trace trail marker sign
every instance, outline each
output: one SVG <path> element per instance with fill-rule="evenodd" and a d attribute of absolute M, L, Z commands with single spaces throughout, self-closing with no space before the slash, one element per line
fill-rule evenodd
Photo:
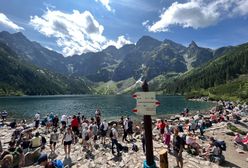
<path fill-rule="evenodd" d="M 139 115 L 156 115 L 156 107 L 160 105 L 160 103 L 157 99 L 156 101 L 156 96 L 155 92 L 136 92 L 133 96 L 133 98 L 135 98 L 137 102 L 137 104 L 136 108 L 132 110 L 134 112 Z"/>

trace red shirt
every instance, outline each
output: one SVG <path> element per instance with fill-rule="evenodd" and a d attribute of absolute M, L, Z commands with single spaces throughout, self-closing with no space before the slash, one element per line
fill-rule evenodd
<path fill-rule="evenodd" d="M 164 121 L 162 124 L 162 121 L 159 125 L 160 130 L 161 129 L 164 129 L 166 125 L 165 125 Z"/>
<path fill-rule="evenodd" d="M 74 127 L 78 127 L 79 125 L 77 118 L 73 119 L 71 122 L 71 126 Z"/>

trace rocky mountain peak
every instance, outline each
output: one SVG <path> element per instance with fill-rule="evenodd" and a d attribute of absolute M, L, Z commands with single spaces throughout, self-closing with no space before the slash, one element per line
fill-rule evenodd
<path fill-rule="evenodd" d="M 194 42 L 196 41 L 191 40 L 193 41 L 189 44 L 189 48 L 198 48 L 198 45 Z"/>

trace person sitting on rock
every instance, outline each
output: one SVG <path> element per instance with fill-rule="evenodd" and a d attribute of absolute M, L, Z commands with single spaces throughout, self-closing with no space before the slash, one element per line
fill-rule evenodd
<path fill-rule="evenodd" d="M 235 133 L 235 136 L 233 140 L 234 140 L 234 144 L 238 145 L 236 144 L 242 144 L 242 138 L 239 133 Z"/>
<path fill-rule="evenodd" d="M 189 148 L 191 148 L 195 149 L 197 154 L 200 154 L 200 149 L 201 147 L 200 146 L 196 141 L 195 137 L 193 137 L 192 133 L 189 132 L 187 136 L 186 137 L 186 144 L 187 144 Z"/>
<path fill-rule="evenodd" d="M 17 146 L 16 145 L 15 141 L 10 141 L 9 144 L 8 152 L 13 156 L 13 162 L 12 167 L 14 168 L 23 167 L 25 163 L 24 154 L 24 153 L 21 147 Z"/>
<path fill-rule="evenodd" d="M 31 140 L 30 144 L 30 148 L 37 148 L 41 146 L 42 145 L 42 141 L 40 140 L 42 140 L 39 132 L 36 132 L 35 135 Z"/>
<path fill-rule="evenodd" d="M 1 165 L 0 163 L 1 166 L 0 167 L 3 168 L 8 168 L 12 167 L 13 161 L 13 156 L 10 154 L 6 154 L 8 155 L 5 155 L 1 161 Z"/>

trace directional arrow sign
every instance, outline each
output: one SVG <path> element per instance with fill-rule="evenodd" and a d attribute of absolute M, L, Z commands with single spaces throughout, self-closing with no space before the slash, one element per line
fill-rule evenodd
<path fill-rule="evenodd" d="M 137 105 L 135 109 L 133 109 L 133 112 L 140 115 L 156 115 L 156 107 L 160 105 L 160 102 L 156 100 L 156 97 L 155 92 L 136 92 L 133 96 L 137 101 Z"/>

